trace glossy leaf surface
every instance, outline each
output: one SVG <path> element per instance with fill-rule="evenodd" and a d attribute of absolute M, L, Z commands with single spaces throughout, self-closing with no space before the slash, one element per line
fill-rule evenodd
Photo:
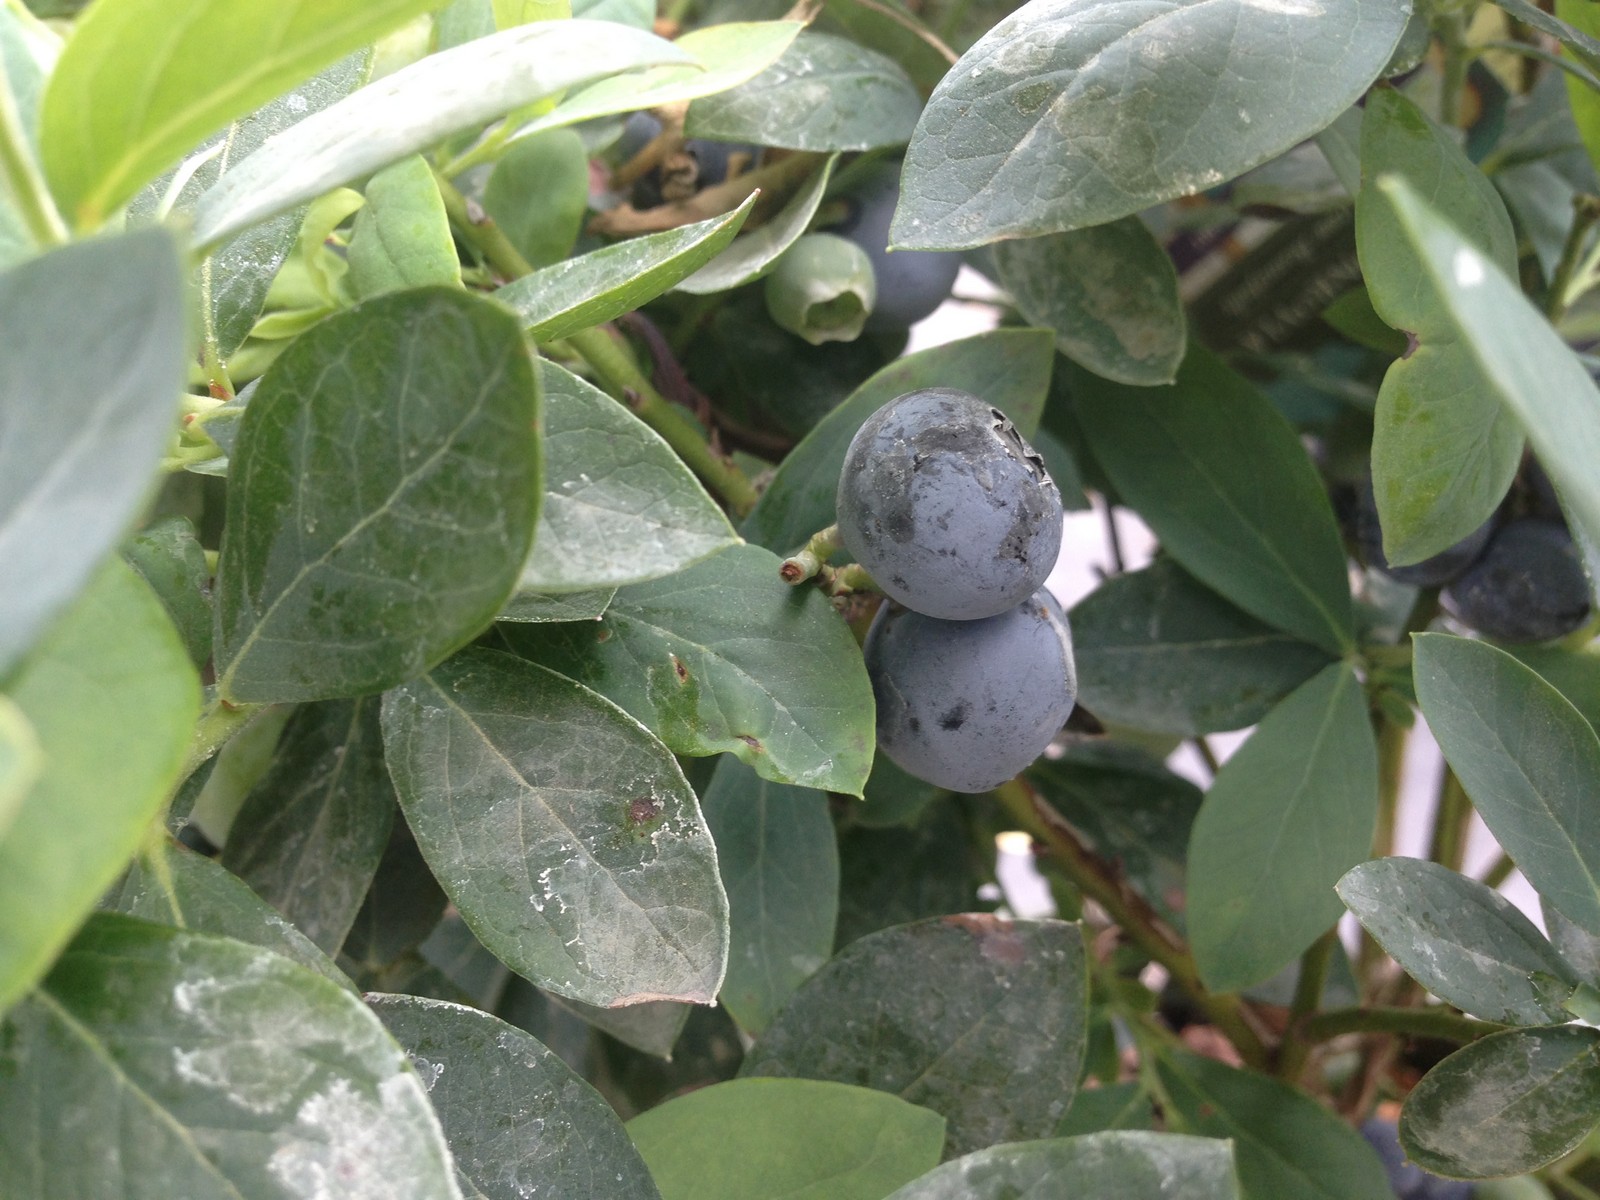
<path fill-rule="evenodd" d="M 608 395 L 554 363 L 540 361 L 544 406 L 545 493 L 531 555 L 517 591 L 569 593 L 637 583 L 675 573 L 738 541 L 722 511 L 662 438 Z"/>
<path fill-rule="evenodd" d="M 742 1079 L 704 1088 L 669 1101 L 630 1121 L 627 1128 L 649 1167 L 664 1200 L 703 1200 L 705 1196 L 781 1197 L 785 1200 L 878 1200 L 938 1163 L 945 1123 L 938 1115 L 878 1091 L 810 1080 Z"/>
<path fill-rule="evenodd" d="M 0 1124 L 0 1173 L 13 1200 L 150 1192 L 196 1200 L 282 1200 L 323 1194 L 333 1178 L 344 1195 L 415 1195 L 460 1200 L 440 1126 L 404 1054 L 355 995 L 275 954 L 231 940 L 170 929 L 104 913 L 90 922 L 39 989 L 8 1016 L 0 1042 L 0 1104 L 10 1119 Z"/>
<path fill-rule="evenodd" d="M 1267 626 L 1206 588 L 1175 564 L 1163 558 L 1145 569 L 1110 577 L 1070 612 L 1080 701 L 1100 718 L 1146 730 L 1188 736 L 1246 727 L 1260 720 L 1276 702 L 1329 663 L 1326 651 Z"/>
<path fill-rule="evenodd" d="M 1076 1083 L 1086 1035 L 1088 1003 L 1086 960 L 1078 926 L 1058 921 L 1014 921 L 971 912 L 892 928 L 855 940 L 806 983 L 746 1056 L 741 1075 L 826 1079 L 887 1091 L 945 1116 L 949 1153 L 958 1154 L 1004 1142 L 1047 1136 L 1062 1116 Z"/>
<path fill-rule="evenodd" d="M 495 618 L 501 621 L 538 623 L 597 620 L 609 606 L 616 589 L 606 588 L 600 590 L 565 593 L 517 592 Z"/>
<path fill-rule="evenodd" d="M 43 766 L 43 757 L 36 733 L 27 718 L 11 699 L 0 694 L 0 841 L 4 837 L 28 793 L 38 778 Z"/>
<path fill-rule="evenodd" d="M 649 727 L 676 753 L 698 756 L 731 751 L 768 780 L 859 795 L 870 770 L 874 739 L 872 694 L 860 653 L 848 628 L 818 589 L 789 587 L 778 577 L 779 558 L 758 546 L 736 546 L 664 579 L 620 589 L 601 620 L 592 624 L 521 626 L 507 632 L 519 652 L 600 692 Z"/>
<path fill-rule="evenodd" d="M 178 631 L 193 664 L 199 669 L 210 659 L 213 621 L 210 602 L 210 569 L 190 521 L 173 516 L 146 527 L 123 544 L 122 556 L 154 591 Z"/>
<path fill-rule="evenodd" d="M 1232 991 L 1267 979 L 1301 953 L 1340 916 L 1342 907 L 1333 887 L 1342 875 L 1369 855 L 1378 811 L 1377 751 L 1361 685 L 1348 665 L 1330 665 L 1274 708 L 1217 775 L 1196 820 L 1190 841 L 1186 922 L 1201 976 L 1215 990 Z"/>
<path fill-rule="evenodd" d="M 818 209 L 837 160 L 836 156 L 825 161 L 787 201 L 784 206 L 758 229 L 729 245 L 717 256 L 677 283 L 678 290 L 699 295 L 721 292 L 750 282 L 767 273 L 786 249 L 805 233 Z"/>
<path fill-rule="evenodd" d="M 151 477 L 175 426 L 185 358 L 184 293 L 177 246 L 165 231 L 145 231 L 56 249 L 0 275 L 0 327 L 6 330 L 7 352 L 0 359 L 0 562 L 0 677 L 9 669 L 88 581 L 98 562 L 119 541 L 145 497 Z"/>
<path fill-rule="evenodd" d="M 1323 486 L 1295 433 L 1257 390 L 1208 352 L 1195 345 L 1187 354 L 1174 387 L 1145 389 L 1115 384 L 1077 371 L 1070 377 L 1074 413 L 1086 432 L 1096 461 L 1106 471 L 1123 501 L 1138 511 L 1160 538 L 1164 550 L 1197 579 L 1264 622 L 1338 655 L 1352 639 L 1352 617 L 1344 553 Z"/>
<path fill-rule="evenodd" d="M 723 756 L 700 802 L 717 849 L 718 865 L 729 898 L 730 922 L 729 968 L 719 998 L 743 1030 L 753 1035 L 766 1028 L 799 986 L 831 957 L 837 913 L 839 874 L 838 848 L 825 792 L 771 783 L 735 758 Z"/>
<path fill-rule="evenodd" d="M 620 242 L 548 266 L 496 290 L 495 297 L 516 312 L 538 341 L 552 341 L 603 323 L 632 310 L 672 288 L 718 255 L 733 239 L 755 203 L 752 197 L 733 212 L 686 226 Z"/>
<path fill-rule="evenodd" d="M 645 1166 L 615 1114 L 598 1093 L 534 1037 L 486 1013 L 460 1005 L 405 995 L 372 995 L 366 1001 L 410 1059 L 441 1122 L 465 1195 L 476 1200 L 521 1200 L 533 1194 L 548 1200 L 656 1200 L 658 1195 Z"/>
<path fill-rule="evenodd" d="M 1418 635 L 1414 640 L 1414 678 L 1423 713 L 1450 764 L 1486 824 L 1535 888 L 1564 914 L 1592 933 L 1600 934 L 1600 847 L 1592 832 L 1592 799 L 1600 787 L 1600 738 L 1573 706 L 1542 678 L 1508 654 L 1484 643 L 1442 635 Z"/>
<path fill-rule="evenodd" d="M 1561 1004 L 1578 981 L 1571 969 L 1527 917 L 1500 894 L 1471 879 L 1432 862 L 1406 858 L 1387 858 L 1361 864 L 1339 881 L 1338 894 L 1376 940 L 1417 981 L 1442 1000 L 1484 1020 L 1523 1025 L 1559 1024 L 1571 1019 Z"/>
<path fill-rule="evenodd" d="M 219 687 L 234 701 L 323 699 L 364 694 L 397 684 L 424 671 L 485 628 L 512 591 L 534 531 L 540 494 L 537 376 L 516 320 L 490 302 L 453 289 L 422 289 L 380 297 L 323 321 L 300 337 L 274 362 L 244 413 L 230 473 L 227 525 L 218 569 L 216 658 Z"/>
<path fill-rule="evenodd" d="M 0 1013 L 43 976 L 53 958 L 128 862 L 176 782 L 199 711 L 199 681 L 167 616 L 147 586 L 119 559 L 111 559 L 7 681 L 8 695 L 32 727 L 42 758 L 42 771 L 21 801 L 0 844 Z"/>
<path fill-rule="evenodd" d="M 1146 386 L 1172 382 L 1186 350 L 1186 323 L 1173 262 L 1139 218 L 1128 218 L 1067 233 L 1001 242 L 991 251 L 999 280 L 1029 323 L 1054 330 L 1059 350 L 1094 373 L 1124 383 Z"/>
<path fill-rule="evenodd" d="M 1409 1157 L 1428 1171 L 1457 1178 L 1495 1177 L 1529 1172 L 1573 1150 L 1600 1120 L 1600 1031 L 1576 1025 L 1556 1028 L 1507 1031 L 1478 1040 L 1455 1052 L 1429 1072 L 1408 1097 L 1400 1119 L 1400 1139 Z"/>
<path fill-rule="evenodd" d="M 1330 0 L 1314 5 L 1263 5 L 1242 0 L 1160 0 L 1132 5 L 1116 0 L 1033 0 L 999 22 L 970 49 L 935 88 L 909 147 L 892 241 L 907 248 L 952 249 L 1103 224 L 1175 197 L 1192 194 L 1231 179 L 1319 131 L 1356 100 L 1385 66 L 1404 28 L 1409 7 L 1370 0 Z"/>
<path fill-rule="evenodd" d="M 740 530 L 746 538 L 785 555 L 800 547 L 812 533 L 835 522 L 838 480 L 850 441 L 868 417 L 895 397 L 918 388 L 948 387 L 972 392 L 1002 410 L 1026 437 L 1038 427 L 1055 357 L 1052 339 L 1045 330 L 1011 329 L 992 331 L 905 356 L 880 370 L 826 417 L 791 451 Z"/>
<path fill-rule="evenodd" d="M 1514 275 L 1518 249 L 1509 216 L 1495 188 L 1451 138 L 1396 89 L 1379 89 L 1366 107 L 1361 140 L 1362 173 L 1366 183 L 1356 202 L 1358 251 L 1374 308 L 1388 324 L 1413 336 L 1420 343 L 1390 366 L 1378 396 L 1372 451 L 1373 484 L 1387 560 L 1398 566 L 1416 562 L 1444 550 L 1474 532 L 1496 510 L 1520 464 L 1523 438 L 1514 416 L 1503 407 L 1470 346 L 1459 339 L 1448 315 L 1436 306 L 1412 246 L 1401 231 L 1392 208 L 1373 192 L 1372 183 L 1382 175 L 1398 175 L 1501 269 Z"/>
<path fill-rule="evenodd" d="M 668 751 L 624 712 L 570 680 L 504 654 L 478 649 L 460 653 L 431 673 L 392 692 L 384 700 L 385 752 L 405 816 L 431 869 L 480 941 L 515 972 L 561 994 L 605 1007 L 664 998 L 709 1003 L 722 983 L 727 950 L 727 907 L 713 847 L 693 794 Z"/>
<path fill-rule="evenodd" d="M 292 922 L 327 954 L 338 953 L 372 882 L 388 841 L 395 812 L 395 793 L 384 762 L 377 697 L 321 702 L 298 707 L 283 731 L 266 775 L 252 788 L 231 827 L 222 857 L 223 865 Z"/>
<path fill-rule="evenodd" d="M 844 37 L 813 31 L 802 32 L 777 61 L 743 85 L 693 102 L 684 125 L 687 136 L 805 151 L 860 151 L 904 144 L 910 138 L 921 110 L 921 99 L 908 76 L 895 61 Z"/>

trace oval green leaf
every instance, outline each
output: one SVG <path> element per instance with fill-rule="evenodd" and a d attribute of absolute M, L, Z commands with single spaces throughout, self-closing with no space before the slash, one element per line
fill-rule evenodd
<path fill-rule="evenodd" d="M 1119 0 L 1032 0 L 995 25 L 944 77 L 927 104 L 907 153 L 901 201 L 891 232 L 892 243 L 905 248 L 962 249 L 1009 237 L 1026 237 L 1098 225 L 1229 180 L 1317 133 L 1354 102 L 1385 67 L 1406 25 L 1410 6 L 1378 0 L 1324 0 L 1320 3 L 1264 4 L 1251 0 L 1166 0 L 1154 5 L 1131 5 Z"/>
<path fill-rule="evenodd" d="M 1004 1142 L 1049 1136 L 1075 1090 L 1087 1034 L 1088 972 L 1079 926 L 1057 920 L 1013 921 L 988 914 L 967 913 L 895 927 L 855 940 L 799 989 L 793 999 L 745 1057 L 741 1075 L 827 1079 L 875 1088 L 945 1115 L 950 1153 L 959 1154 Z"/>
<path fill-rule="evenodd" d="M 684 130 L 688 136 L 806 151 L 861 151 L 908 142 L 921 112 L 921 98 L 911 80 L 895 61 L 846 38 L 808 30 L 800 34 L 776 62 L 742 85 L 695 101 L 689 108 Z"/>
<path fill-rule="evenodd" d="M 603 323 L 632 310 L 666 292 L 712 260 L 730 244 L 758 198 L 754 194 L 733 212 L 689 225 L 628 240 L 571 258 L 534 272 L 496 290 L 495 298 L 515 311 L 537 341 L 552 341 Z"/>
<path fill-rule="evenodd" d="M 538 623 L 598 620 L 604 614 L 614 596 L 616 588 L 605 588 L 600 590 L 565 593 L 517 592 L 496 617 L 500 621 Z"/>
<path fill-rule="evenodd" d="M 1326 492 L 1296 433 L 1259 391 L 1198 344 L 1190 348 L 1172 388 L 1139 388 L 1113 383 L 1073 369 L 1070 392 L 1074 412 L 1087 435 L 1096 461 L 1107 473 L 1123 501 L 1138 511 L 1160 538 L 1163 548 L 1190 574 L 1257 618 L 1338 656 L 1353 642 L 1353 617 L 1344 551 Z"/>
<path fill-rule="evenodd" d="M 0 359 L 0 563 L 0 678 L 22 656 L 48 623 L 87 583 L 96 566 L 121 537 L 148 495 L 150 480 L 176 427 L 177 398 L 184 384 L 185 343 L 184 288 L 177 246 L 166 231 L 150 230 L 63 247 L 0 275 L 0 327 L 6 331 L 7 351 Z"/>
<path fill-rule="evenodd" d="M 1561 1024 L 1571 1019 L 1562 1004 L 1579 981 L 1572 970 L 1527 917 L 1501 895 L 1482 884 L 1432 862 L 1406 858 L 1385 858 L 1356 866 L 1337 884 L 1340 897 L 1382 947 L 1418 982 L 1442 1000 L 1484 1020 L 1522 1025 Z"/>
<path fill-rule="evenodd" d="M 1100 718 L 1143 730 L 1189 736 L 1247 727 L 1258 721 L 1282 698 L 1328 664 L 1328 652 L 1263 624 L 1205 587 L 1169 560 L 1160 559 L 1148 568 L 1110 577 L 1071 611 L 1080 701 Z"/>
<path fill-rule="evenodd" d="M 677 572 L 739 541 L 723 512 L 662 438 L 608 395 L 552 362 L 540 361 L 544 398 L 545 493 L 532 553 L 518 583 L 518 593 L 590 591 L 647 581 Z"/>
<path fill-rule="evenodd" d="M 193 664 L 200 670 L 210 658 L 213 621 L 210 600 L 210 569 L 192 524 L 187 518 L 174 516 L 158 521 L 124 542 L 121 555 L 158 596 L 184 643 Z"/>
<path fill-rule="evenodd" d="M 1568 917 L 1592 933 L 1600 934 L 1600 845 L 1591 833 L 1593 796 L 1600 794 L 1600 736 L 1552 685 L 1510 655 L 1486 643 L 1437 634 L 1414 637 L 1414 681 L 1422 711 L 1445 756 L 1488 827 L 1535 888 Z"/>
<path fill-rule="evenodd" d="M 213 245 L 239 231 L 436 144 L 451 134 L 584 83 L 646 65 L 686 62 L 687 54 L 652 34 L 604 21 L 562 20 L 522 25 L 427 57 L 380 80 L 279 134 L 236 166 L 200 198 L 195 211 L 195 241 L 201 246 Z"/>
<path fill-rule="evenodd" d="M 1059 351 L 1100 376 L 1124 383 L 1146 386 L 1173 382 L 1186 349 L 1186 323 L 1173 262 L 1146 226 L 1135 216 L 1069 233 L 1001 242 L 991 251 L 1000 281 L 1030 324 L 1054 330 Z"/>
<path fill-rule="evenodd" d="M 559 675 L 501 653 L 474 648 L 385 696 L 383 720 L 386 755 L 405 816 L 431 869 L 482 944 L 521 976 L 560 994 L 608 1008 L 661 998 L 711 1004 L 722 981 L 726 963 L 728 911 L 712 843 L 693 795 L 670 753 L 641 726 L 601 697 Z"/>
<path fill-rule="evenodd" d="M 372 693 L 416 676 L 482 631 L 509 596 L 529 551 L 540 500 L 537 375 L 516 320 L 492 302 L 453 289 L 423 289 L 382 296 L 319 322 L 274 361 L 244 413 L 232 462 L 217 587 L 216 675 L 223 695 L 234 701 L 314 700 Z"/>
<path fill-rule="evenodd" d="M 821 202 L 837 160 L 833 155 L 788 199 L 784 206 L 758 229 L 731 244 L 719 254 L 676 285 L 678 290 L 699 295 L 721 292 L 752 281 L 764 275 L 788 247 L 806 232 Z"/>
<path fill-rule="evenodd" d="M 675 753 L 700 756 L 731 751 L 769 780 L 859 796 L 870 770 L 874 740 L 873 696 L 859 649 L 847 626 L 817 588 L 791 588 L 777 575 L 781 559 L 757 546 L 735 546 L 672 576 L 619 590 L 600 622 L 581 624 L 501 627 L 518 652 L 600 692 L 647 726 Z"/>
<path fill-rule="evenodd" d="M 810 1080 L 742 1079 L 706 1087 L 669 1101 L 631 1120 L 626 1128 L 645 1159 L 664 1200 L 702 1200 L 711 1195 L 752 1200 L 878 1200 L 938 1164 L 945 1122 L 936 1114 L 878 1091 Z"/>
<path fill-rule="evenodd" d="M 813 533 L 834 523 L 837 486 L 849 443 L 864 422 L 880 407 L 905 392 L 927 387 L 947 387 L 970 391 L 1002 410 L 1026 437 L 1038 427 L 1055 358 L 1053 340 L 1046 330 L 1004 329 L 970 337 L 905 356 L 885 366 L 828 415 L 789 453 L 740 530 L 747 538 L 782 554 L 800 548 Z"/>
<path fill-rule="evenodd" d="M 1427 1171 L 1454 1178 L 1483 1178 L 1513 1175 L 1535 1170 L 1573 1150 L 1600 1122 L 1600 1030 L 1575 1026 L 1507 1031 L 1478 1040 L 1452 1054 L 1428 1073 L 1407 1098 L 1399 1124 L 1400 1140 L 1408 1156 Z"/>
<path fill-rule="evenodd" d="M 176 20 L 166 0 L 120 0 L 95 5 L 77 24 L 46 89 L 41 114 L 42 164 L 58 202 L 79 228 L 91 229 L 215 130 L 248 113 L 318 71 L 435 6 L 435 0 L 332 0 L 286 5 L 268 0 L 197 0 Z"/>
<path fill-rule="evenodd" d="M 1197 965 L 1209 988 L 1231 992 L 1266 980 L 1300 954 L 1341 916 L 1342 906 L 1333 886 L 1348 870 L 1368 857 L 1377 820 L 1378 768 L 1376 745 L 1361 685 L 1349 665 L 1333 663 L 1275 707 L 1216 776 L 1197 817 L 1190 840 L 1186 921 Z"/>
<path fill-rule="evenodd" d="M 834 942 L 839 886 L 838 843 L 825 792 L 771 783 L 732 756 L 723 756 L 700 802 L 717 849 L 718 865 L 729 900 L 730 922 L 729 966 L 719 999 L 745 1032 L 756 1035 L 766 1028 L 799 986 L 830 958 Z"/>
<path fill-rule="evenodd" d="M 40 988 L 10 1015 L 0 1034 L 0 1107 L 9 1115 L 0 1138 L 0 1171 L 10 1200 L 149 1192 L 192 1200 L 279 1200 L 328 1194 L 333 1179 L 341 1196 L 424 1196 L 461 1200 L 439 1123 L 404 1053 L 354 994 L 276 954 L 235 941 L 171 929 L 104 913 L 91 920 Z"/>
<path fill-rule="evenodd" d="M 0 842 L 6 833 L 43 768 L 43 756 L 36 733 L 27 718 L 10 698 L 0 694 Z"/>
<path fill-rule="evenodd" d="M 1418 344 L 1389 367 L 1377 399 L 1372 447 L 1373 488 L 1383 533 L 1385 557 L 1395 566 L 1419 562 L 1470 535 L 1495 512 L 1521 463 L 1523 438 L 1514 416 L 1501 405 L 1488 378 L 1428 289 L 1415 250 L 1400 229 L 1393 209 L 1374 193 L 1373 182 L 1382 175 L 1398 175 L 1506 273 L 1515 274 L 1517 247 L 1511 221 L 1494 186 L 1448 135 L 1396 89 L 1379 89 L 1369 98 L 1362 126 L 1361 161 L 1365 185 L 1356 200 L 1356 236 L 1362 269 L 1374 308 L 1387 324 L 1413 335 Z"/>
<path fill-rule="evenodd" d="M 363 188 L 366 202 L 356 216 L 347 252 L 349 280 L 358 299 L 364 299 L 390 291 L 434 285 L 460 285 L 460 269 L 446 211 L 431 169 L 424 157 L 414 155 L 395 162 L 372 177 Z"/>
<path fill-rule="evenodd" d="M 647 1169 L 615 1113 L 600 1095 L 536 1038 L 482 1011 L 415 995 L 368 995 L 367 1003 L 406 1052 L 438 1116 L 462 1183 L 462 1191 L 476 1200 L 597 1200 L 659 1200 Z"/>
<path fill-rule="evenodd" d="M 199 680 L 163 608 L 145 584 L 119 558 L 111 558 L 8 681 L 9 696 L 33 728 L 43 757 L 43 771 L 22 800 L 0 845 L 0 1013 L 43 976 L 53 958 L 125 866 L 176 783 L 199 711 Z"/>
<path fill-rule="evenodd" d="M 991 1147 L 951 1161 L 893 1193 L 887 1200 L 1009 1200 L 1023 1196 L 1055 1196 L 1083 1200 L 1239 1200 L 1231 1143 L 1210 1138 L 1165 1133 L 1117 1131 Z"/>

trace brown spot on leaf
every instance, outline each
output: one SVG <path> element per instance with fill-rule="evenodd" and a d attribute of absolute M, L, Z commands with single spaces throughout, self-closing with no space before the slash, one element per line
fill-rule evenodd
<path fill-rule="evenodd" d="M 676 675 L 681 685 L 687 683 L 689 679 L 689 672 L 685 664 L 679 657 L 675 655 L 669 655 Z"/>
<path fill-rule="evenodd" d="M 753 750 L 759 753 L 764 752 L 764 747 L 759 739 L 750 735 L 740 734 L 735 736 Z"/>
<path fill-rule="evenodd" d="M 644 824 L 657 818 L 662 813 L 662 806 L 660 802 L 651 797 L 638 797 L 631 801 L 628 808 L 628 819 L 631 824 L 636 825 Z"/>
<path fill-rule="evenodd" d="M 596 636 L 596 641 L 602 643 L 610 639 L 612 635 L 610 629 L 601 624 L 597 629 Z"/>
<path fill-rule="evenodd" d="M 978 940 L 980 955 L 985 959 L 1010 966 L 1020 965 L 1026 958 L 1026 949 L 1023 937 L 1014 929 L 1010 921 L 992 914 L 967 913 L 950 915 L 942 918 L 943 923 L 963 929 Z"/>

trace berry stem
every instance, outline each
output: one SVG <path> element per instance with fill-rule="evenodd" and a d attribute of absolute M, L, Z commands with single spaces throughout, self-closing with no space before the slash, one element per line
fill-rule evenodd
<path fill-rule="evenodd" d="M 1414 1007 L 1359 1006 L 1330 1010 L 1309 1016 L 1300 1027 L 1309 1042 L 1321 1042 L 1349 1033 L 1386 1033 L 1402 1036 L 1431 1038 L 1466 1043 L 1510 1027 L 1502 1024 L 1482 1021 L 1460 1014 L 1441 1005 Z"/>
<path fill-rule="evenodd" d="M 814 577 L 840 547 L 842 543 L 837 524 L 833 524 L 812 535 L 801 549 L 785 560 L 780 567 L 780 574 L 785 582 L 796 585 Z"/>

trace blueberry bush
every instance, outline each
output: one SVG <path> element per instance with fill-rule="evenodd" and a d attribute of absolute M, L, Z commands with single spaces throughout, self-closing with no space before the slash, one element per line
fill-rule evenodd
<path fill-rule="evenodd" d="M 762 0 L 758 0 L 0 0 L 0 1195 L 7 1200 L 354 1198 L 1317 1200 L 1594 1200 L 1600 1189 L 1600 668 L 1592 601 L 1600 545 L 1600 10 L 1589 0 Z M 1047 590 L 1064 514 L 1106 545 L 1097 586 L 1065 612 Z M 995 849 L 1023 845 L 1053 916 L 1027 915 Z M 979 319 L 952 341 L 908 337 L 951 294 Z M 1403 764 L 1443 752 L 1434 795 L 1402 794 Z M 1149 562 L 1121 545 L 1132 514 L 1154 535 Z M 1495 851 L 1469 872 L 1468 833 L 1486 828 Z"/>

